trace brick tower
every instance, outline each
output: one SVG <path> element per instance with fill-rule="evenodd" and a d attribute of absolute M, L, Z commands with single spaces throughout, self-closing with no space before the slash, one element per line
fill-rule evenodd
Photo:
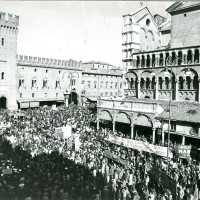
<path fill-rule="evenodd" d="M 3 13 L 1 11 L 0 16 L 0 108 L 17 109 L 17 85 L 18 79 L 17 64 L 17 37 L 19 21 L 19 17 L 8 13 L 9 14 Z"/>

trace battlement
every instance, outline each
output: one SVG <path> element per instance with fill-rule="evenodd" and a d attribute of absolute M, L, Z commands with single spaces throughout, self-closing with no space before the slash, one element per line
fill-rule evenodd
<path fill-rule="evenodd" d="M 76 61 L 71 59 L 69 60 L 63 60 L 47 58 L 37 57 L 22 55 L 17 55 L 17 59 L 18 65 L 25 65 L 49 67 L 67 68 L 71 68 L 82 69 L 82 62 L 80 61 Z"/>
<path fill-rule="evenodd" d="M 19 26 L 19 16 L 10 14 L 11 13 L 0 12 L 0 23 L 7 26 Z"/>

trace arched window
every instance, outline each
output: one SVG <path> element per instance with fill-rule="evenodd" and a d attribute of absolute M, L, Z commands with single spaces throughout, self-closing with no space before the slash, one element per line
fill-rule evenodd
<path fill-rule="evenodd" d="M 142 90 L 143 88 L 144 90 L 145 84 L 144 78 L 141 78 L 141 85 L 140 86 Z"/>
<path fill-rule="evenodd" d="M 3 37 L 1 40 L 1 45 L 4 46 L 4 42 L 5 42 Z"/>
<path fill-rule="evenodd" d="M 19 87 L 24 87 L 24 81 L 21 77 L 21 79 L 19 79 Z"/>
<path fill-rule="evenodd" d="M 192 62 L 192 51 L 190 50 L 188 50 L 187 58 L 187 62 L 190 63 Z"/>
<path fill-rule="evenodd" d="M 166 89 L 169 89 L 169 78 L 167 77 L 165 77 L 165 81 Z"/>
<path fill-rule="evenodd" d="M 47 79 L 44 79 L 43 82 L 43 88 L 47 88 Z"/>
<path fill-rule="evenodd" d="M 36 78 L 32 79 L 32 88 L 36 88 L 37 84 L 36 83 L 36 79 L 34 79 Z"/>
<path fill-rule="evenodd" d="M 56 80 L 56 88 L 59 88 L 60 86 L 60 81 L 58 80 Z"/>
<path fill-rule="evenodd" d="M 110 88 L 114 87 L 113 86 L 113 82 L 110 82 Z"/>
<path fill-rule="evenodd" d="M 152 79 L 151 85 L 151 89 L 155 89 L 155 75 Z"/>
<path fill-rule="evenodd" d="M 196 76 L 194 76 L 193 83 L 193 89 L 198 89 L 198 77 Z"/>
<path fill-rule="evenodd" d="M 150 89 L 150 79 L 148 78 L 146 78 L 146 89 Z"/>
<path fill-rule="evenodd" d="M 89 84 L 92 82 L 88 81 L 88 87 L 89 89 L 91 85 Z"/>
<path fill-rule="evenodd" d="M 180 50 L 178 53 L 178 65 L 181 65 L 183 61 L 182 60 L 182 52 Z"/>
<path fill-rule="evenodd" d="M 1 75 L 1 79 L 4 80 L 4 72 L 2 72 Z"/>
<path fill-rule="evenodd" d="M 130 87 L 131 89 L 135 89 L 134 84 L 134 80 L 135 79 L 131 78 Z"/>
<path fill-rule="evenodd" d="M 159 77 L 159 89 L 163 89 L 162 85 L 163 83 L 162 77 Z"/>
<path fill-rule="evenodd" d="M 182 89 L 180 90 L 184 89 L 184 85 L 183 87 L 184 84 L 184 80 L 183 77 L 179 77 L 179 89 Z"/>
<path fill-rule="evenodd" d="M 186 83 L 188 91 L 190 88 L 191 90 L 191 79 L 188 75 L 186 78 Z"/>
<path fill-rule="evenodd" d="M 199 63 L 199 50 L 197 49 L 195 49 L 194 54 L 194 61 L 195 63 Z"/>
<path fill-rule="evenodd" d="M 97 88 L 97 81 L 94 81 L 94 88 Z"/>
<path fill-rule="evenodd" d="M 160 54 L 159 62 L 159 66 L 163 66 L 163 53 Z"/>
<path fill-rule="evenodd" d="M 136 63 L 137 67 L 140 67 L 140 58 L 141 57 L 137 56 L 137 60 Z"/>

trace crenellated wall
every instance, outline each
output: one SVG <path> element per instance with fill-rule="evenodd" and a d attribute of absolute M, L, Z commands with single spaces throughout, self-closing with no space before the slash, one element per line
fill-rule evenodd
<path fill-rule="evenodd" d="M 22 55 L 17 55 L 17 64 L 20 65 L 29 65 L 36 66 L 51 67 L 68 68 L 73 68 L 81 70 L 82 68 L 82 62 L 80 61 L 76 61 L 71 59 L 69 60 L 63 60 L 47 58 L 37 57 Z"/>

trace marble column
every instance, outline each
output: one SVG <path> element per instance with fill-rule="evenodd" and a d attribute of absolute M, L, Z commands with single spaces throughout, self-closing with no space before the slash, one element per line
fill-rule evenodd
<path fill-rule="evenodd" d="M 113 132 L 115 132 L 115 121 L 111 122 L 113 123 Z"/>
<path fill-rule="evenodd" d="M 131 139 L 134 139 L 134 124 L 131 124 Z"/>
<path fill-rule="evenodd" d="M 153 141 L 152 141 L 154 145 L 155 141 L 155 132 L 156 128 L 154 128 L 152 129 L 153 133 Z"/>
<path fill-rule="evenodd" d="M 99 130 L 99 120 L 97 120 L 97 130 Z"/>
<path fill-rule="evenodd" d="M 182 136 L 182 145 L 185 145 L 185 136 Z"/>

